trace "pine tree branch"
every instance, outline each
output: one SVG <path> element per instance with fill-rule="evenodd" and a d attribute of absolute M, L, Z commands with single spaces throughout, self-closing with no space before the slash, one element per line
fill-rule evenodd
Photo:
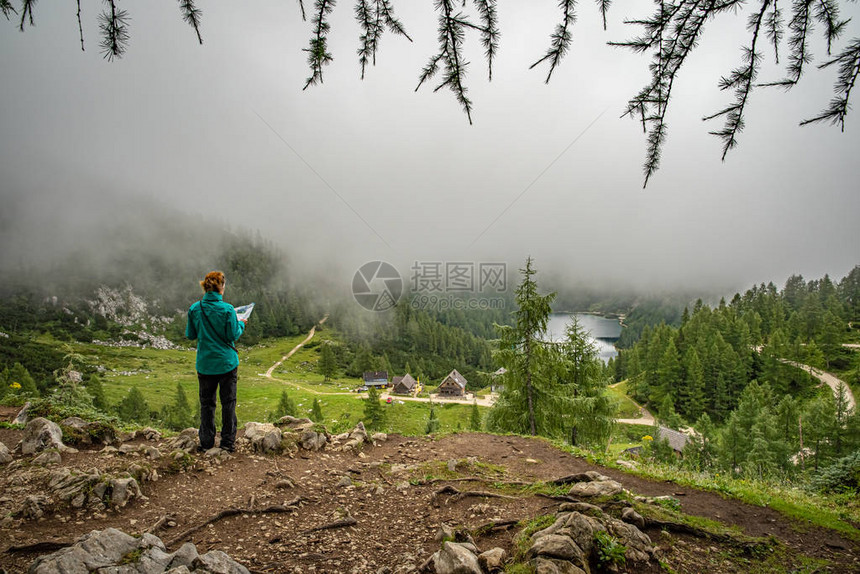
<path fill-rule="evenodd" d="M 22 0 L 21 13 L 21 18 L 19 26 L 19 30 L 23 33 L 25 24 L 28 20 L 30 27 L 35 26 L 33 14 L 33 6 L 35 5 L 37 0 Z M 4 14 L 8 14 L 7 10 L 4 7 Z"/>
<path fill-rule="evenodd" d="M 575 0 L 559 0 L 559 6 L 562 10 L 563 14 L 562 22 L 558 24 L 555 31 L 551 36 L 551 42 L 546 54 L 541 58 L 530 66 L 529 70 L 534 68 L 545 61 L 549 61 L 550 67 L 544 83 L 549 83 L 552 74 L 556 67 L 569 50 L 572 40 L 572 34 L 570 30 L 573 26 L 576 20 L 575 11 Z"/>
<path fill-rule="evenodd" d="M 179 0 L 180 8 L 183 20 L 194 28 L 200 45 L 203 44 L 200 28 L 202 15 L 202 11 L 194 5 L 194 0 Z"/>
<path fill-rule="evenodd" d="M 17 12 L 12 4 L 10 0 L 0 0 L 0 10 L 6 18 L 8 22 L 10 19 L 10 14 L 17 14 Z"/>
<path fill-rule="evenodd" d="M 607 30 L 607 16 L 612 0 L 597 0 L 598 7 L 602 16 L 604 32 Z"/>
<path fill-rule="evenodd" d="M 366 67 L 372 60 L 375 64 L 375 56 L 378 43 L 378 38 L 381 33 L 378 19 L 372 14 L 369 6 L 367 0 L 358 0 L 354 9 L 356 19 L 364 33 L 359 38 L 361 43 L 358 50 L 359 62 L 361 69 L 361 79 L 364 79 Z"/>
<path fill-rule="evenodd" d="M 298 0 L 298 5 L 299 3 L 302 19 L 302 21 L 306 21 L 306 13 L 305 9 L 304 2 L 303 0 Z"/>
<path fill-rule="evenodd" d="M 481 28 L 481 42 L 485 50 L 485 57 L 488 63 L 488 79 L 492 82 L 492 68 L 494 59 L 499 47 L 499 40 L 500 34 L 498 26 L 497 4 L 496 0 L 475 0 L 475 5 L 479 14 L 483 27 Z"/>
<path fill-rule="evenodd" d="M 646 160 L 643 166 L 645 175 L 644 187 L 660 165 L 661 153 L 667 135 L 666 116 L 675 80 L 681 67 L 697 44 L 702 32 L 705 22 L 722 12 L 736 8 L 742 0 L 680 0 L 676 3 L 661 2 L 656 13 L 640 25 L 645 29 L 645 34 L 628 42 L 615 44 L 638 52 L 652 51 L 652 59 L 650 67 L 652 77 L 651 82 L 629 101 L 625 114 L 641 121 L 646 131 Z M 727 108 L 717 115 L 736 113 L 738 108 L 731 109 Z"/>
<path fill-rule="evenodd" d="M 125 10 L 118 10 L 116 6 L 116 0 L 106 0 L 108 7 L 100 14 L 99 19 L 100 23 L 99 27 L 102 33 L 102 40 L 100 44 L 104 58 L 110 61 L 123 56 L 126 50 L 129 39 L 128 26 L 129 16 Z"/>
<path fill-rule="evenodd" d="M 411 42 L 413 41 L 406 31 L 403 25 L 394 15 L 392 6 L 389 0 L 376 0 L 378 8 L 382 16 L 385 23 L 391 32 L 404 37 Z"/>
<path fill-rule="evenodd" d="M 845 50 L 835 58 L 819 66 L 821 68 L 825 68 L 835 64 L 839 64 L 839 72 L 834 88 L 836 95 L 831 101 L 828 107 L 817 116 L 803 121 L 799 125 L 829 121 L 832 125 L 838 125 L 844 133 L 845 117 L 850 109 L 849 102 L 851 92 L 860 74 L 860 38 L 855 38 Z"/>
<path fill-rule="evenodd" d="M 768 14 L 766 24 L 767 36 L 773 46 L 776 65 L 779 64 L 779 46 L 784 35 L 784 26 L 781 12 L 778 6 L 778 0 L 773 1 L 772 9 Z"/>
<path fill-rule="evenodd" d="M 368 63 L 376 64 L 376 56 L 380 39 L 386 27 L 394 33 L 405 37 L 411 42 L 412 40 L 405 31 L 405 29 L 400 21 L 396 19 L 393 13 L 393 8 L 388 0 L 357 0 L 354 10 L 355 17 L 363 32 L 359 39 L 361 43 L 358 52 L 361 69 L 361 76 L 363 80 Z"/>
<path fill-rule="evenodd" d="M 704 122 L 724 115 L 726 121 L 722 130 L 710 133 L 724 140 L 722 159 L 724 161 L 728 151 L 737 145 L 737 137 L 744 127 L 744 110 L 758 72 L 761 59 L 761 55 L 756 52 L 757 41 L 769 7 L 771 0 L 763 0 L 759 11 L 752 14 L 749 19 L 748 28 L 752 32 L 752 36 L 749 47 L 743 49 L 743 56 L 744 66 L 733 70 L 729 76 L 721 79 L 719 86 L 721 90 L 735 89 L 735 100 L 734 104 L 710 116 L 703 117 Z"/>
<path fill-rule="evenodd" d="M 77 12 L 76 14 L 79 27 L 79 34 L 81 46 L 81 51 L 85 51 L 81 17 L 81 4 L 80 0 L 77 0 Z"/>
<path fill-rule="evenodd" d="M 827 55 L 831 56 L 832 43 L 836 40 L 843 30 L 848 21 L 839 21 L 838 5 L 833 0 L 817 0 L 815 6 L 815 18 L 825 26 L 825 37 L 827 41 Z"/>
<path fill-rule="evenodd" d="M 315 85 L 323 82 L 323 67 L 333 61 L 333 56 L 327 50 L 327 35 L 330 30 L 330 25 L 327 19 L 334 7 L 336 0 L 315 0 L 315 12 L 312 22 L 315 29 L 308 48 L 304 49 L 308 54 L 308 63 L 312 73 L 307 79 L 303 91 L 311 85 Z"/>
<path fill-rule="evenodd" d="M 452 0 L 436 0 L 435 7 L 440 12 L 438 32 L 439 53 L 432 57 L 421 73 L 416 91 L 427 80 L 437 73 L 440 60 L 444 66 L 444 75 L 441 83 L 436 86 L 433 91 L 437 92 L 446 86 L 454 93 L 457 100 L 466 113 L 469 123 L 472 124 L 471 111 L 472 103 L 466 95 L 467 91 L 463 81 L 468 63 L 463 61 L 463 42 L 465 37 L 464 24 L 467 20 L 464 14 L 460 13 L 455 14 Z"/>

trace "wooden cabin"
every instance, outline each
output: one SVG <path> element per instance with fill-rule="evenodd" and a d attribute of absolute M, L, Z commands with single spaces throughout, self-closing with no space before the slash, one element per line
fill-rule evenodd
<path fill-rule="evenodd" d="M 418 382 L 408 373 L 403 376 L 397 376 L 392 378 L 392 388 L 394 394 L 403 395 L 413 395 L 418 388 Z"/>
<path fill-rule="evenodd" d="M 464 396 L 467 382 L 465 378 L 455 369 L 444 378 L 438 388 L 438 394 L 442 396 Z"/>

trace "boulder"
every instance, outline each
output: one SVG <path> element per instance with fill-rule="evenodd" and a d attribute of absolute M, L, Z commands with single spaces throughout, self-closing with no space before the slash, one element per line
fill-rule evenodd
<path fill-rule="evenodd" d="M 244 428 L 244 439 L 248 441 L 253 451 L 260 453 L 271 453 L 280 452 L 283 435 L 282 431 L 274 425 L 269 423 L 247 422 Z"/>
<path fill-rule="evenodd" d="M 497 547 L 486 551 L 478 555 L 478 561 L 483 570 L 490 573 L 502 572 L 504 568 L 504 563 L 507 559 L 507 555 L 504 549 Z"/>
<path fill-rule="evenodd" d="M 385 433 L 379 432 L 372 434 L 371 439 L 374 443 L 387 441 L 388 437 L 389 436 Z"/>
<path fill-rule="evenodd" d="M 432 559 L 436 574 L 483 574 L 477 556 L 470 550 L 460 544 L 447 541 L 443 543 L 442 548 L 433 555 Z"/>
<path fill-rule="evenodd" d="M 49 448 L 53 448 L 63 451 L 69 449 L 62 443 L 62 432 L 59 426 L 55 423 L 42 417 L 38 417 L 27 424 L 24 430 L 24 436 L 19 444 L 21 453 L 25 455 L 33 454 Z"/>
<path fill-rule="evenodd" d="M 113 507 L 124 507 L 130 499 L 135 498 L 146 499 L 142 492 L 138 483 L 134 478 L 128 477 L 114 479 L 110 480 L 111 492 L 110 502 Z"/>
<path fill-rule="evenodd" d="M 561 560 L 543 557 L 538 557 L 534 562 L 535 570 L 535 574 L 586 574 L 585 571 L 568 561 Z"/>
<path fill-rule="evenodd" d="M 310 424 L 311 425 L 316 424 L 310 419 L 305 417 L 299 418 L 288 415 L 282 417 L 278 420 L 277 424 L 281 424 L 288 425 L 294 427 Z"/>
<path fill-rule="evenodd" d="M 197 558 L 193 564 L 195 571 L 210 572 L 216 574 L 250 574 L 248 569 L 240 564 L 231 559 L 228 555 L 221 551 L 213 550 Z"/>
<path fill-rule="evenodd" d="M 573 485 L 569 490 L 568 494 L 573 497 L 595 497 L 599 496 L 610 497 L 619 494 L 623 491 L 623 486 L 619 483 L 613 480 L 601 480 L 603 481 L 580 482 Z"/>
<path fill-rule="evenodd" d="M 0 442 L 0 464 L 6 464 L 12 461 L 13 458 L 8 448 L 4 443 Z"/>
<path fill-rule="evenodd" d="M 345 439 L 346 441 L 342 448 L 343 451 L 348 451 L 359 452 L 364 444 L 369 439 L 365 428 L 363 422 L 358 422 L 354 428 Z"/>
<path fill-rule="evenodd" d="M 640 529 L 640 530 L 645 528 L 645 521 L 643 517 L 632 508 L 628 507 L 623 510 L 621 517 L 623 521 L 633 525 Z"/>
<path fill-rule="evenodd" d="M 161 440 L 162 436 L 160 432 L 150 427 L 147 427 L 138 432 L 147 440 L 150 441 L 157 441 Z"/>
<path fill-rule="evenodd" d="M 626 547 L 626 558 L 628 562 L 648 562 L 654 555 L 654 549 L 650 538 L 635 526 L 615 519 L 610 519 L 607 523 L 607 530 L 614 536 Z"/>
<path fill-rule="evenodd" d="M 156 574 L 168 572 L 172 574 L 211 573 L 216 574 L 248 574 L 248 570 L 221 551 L 212 551 L 200 556 L 194 545 L 188 542 L 173 553 L 168 553 L 161 540 L 150 534 L 144 534 L 139 539 L 112 528 L 101 531 L 93 531 L 81 538 L 72 546 L 38 558 L 30 565 L 29 574 L 57 574 L 97 572 L 116 574 Z"/>
<path fill-rule="evenodd" d="M 37 495 L 27 495 L 24 499 L 13 512 L 13 515 L 28 519 L 34 520 L 42 517 L 47 509 L 53 502 L 50 498 L 44 495 Z"/>
<path fill-rule="evenodd" d="M 198 445 L 198 430 L 194 428 L 187 428 L 179 433 L 178 435 L 167 440 L 165 444 L 168 451 L 173 451 L 178 450 L 187 453 L 195 452 Z"/>
<path fill-rule="evenodd" d="M 606 528 L 601 521 L 597 519 L 579 512 L 572 512 L 565 520 L 563 532 L 573 540 L 586 556 L 590 554 L 592 550 L 595 536 L 599 531 L 606 531 Z"/>
<path fill-rule="evenodd" d="M 532 558 L 540 556 L 559 559 L 573 562 L 576 564 L 582 564 L 584 560 L 583 552 L 570 537 L 557 534 L 551 534 L 538 538 L 527 552 L 527 557 Z"/>
<path fill-rule="evenodd" d="M 324 449 L 328 441 L 327 436 L 323 433 L 319 433 L 313 430 L 308 429 L 308 430 L 303 431 L 300 437 L 300 444 L 303 449 L 312 451 L 316 451 Z"/>
<path fill-rule="evenodd" d="M 46 450 L 37 456 L 32 460 L 32 464 L 36 465 L 47 466 L 45 465 L 59 464 L 62 462 L 62 458 L 60 454 L 57 450 L 52 449 L 50 450 Z"/>
<path fill-rule="evenodd" d="M 18 413 L 13 421 L 12 420 L 13 424 L 17 424 L 24 425 L 28 423 L 29 417 L 29 410 L 31 406 L 31 402 L 27 401 L 22 408 Z"/>

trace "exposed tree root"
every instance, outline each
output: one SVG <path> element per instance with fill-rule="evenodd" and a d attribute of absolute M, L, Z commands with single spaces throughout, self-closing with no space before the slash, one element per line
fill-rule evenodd
<path fill-rule="evenodd" d="M 240 514 L 263 514 L 286 513 L 294 512 L 300 503 L 308 500 L 302 497 L 298 497 L 284 505 L 273 505 L 262 509 L 244 508 L 231 508 L 223 510 L 204 522 L 186 530 L 165 544 L 168 547 L 172 547 L 186 538 L 205 527 L 222 519 Z"/>
<path fill-rule="evenodd" d="M 351 526 L 357 524 L 357 520 L 351 516 L 346 516 L 346 517 L 327 524 L 309 529 L 303 531 L 303 533 L 308 533 Z"/>
<path fill-rule="evenodd" d="M 428 485 L 443 482 L 480 482 L 490 484 L 495 484 L 521 486 L 531 486 L 536 483 L 523 481 L 513 481 L 497 480 L 486 478 L 473 476 L 473 477 L 458 478 L 454 479 L 436 478 L 419 482 L 422 485 Z"/>
<path fill-rule="evenodd" d="M 146 533 L 155 533 L 164 526 L 167 522 L 175 519 L 172 515 L 166 514 L 157 520 L 154 524 L 144 531 Z"/>
<path fill-rule="evenodd" d="M 747 552 L 752 552 L 770 547 L 772 543 L 763 539 L 744 539 L 727 534 L 717 533 L 710 532 L 702 528 L 678 522 L 668 521 L 645 517 L 646 527 L 653 528 L 658 528 L 670 532 L 684 534 L 717 542 L 740 548 Z"/>
<path fill-rule="evenodd" d="M 457 500 L 468 497 L 491 498 L 499 498 L 511 500 L 515 500 L 515 497 L 484 491 L 460 491 L 454 487 L 449 485 L 447 485 L 436 491 L 433 496 L 435 498 L 445 494 L 452 494 L 452 500 Z"/>
<path fill-rule="evenodd" d="M 74 545 L 74 541 L 58 542 L 53 542 L 43 541 L 31 544 L 16 546 L 11 546 L 5 550 L 6 553 L 36 553 L 51 552 Z"/>

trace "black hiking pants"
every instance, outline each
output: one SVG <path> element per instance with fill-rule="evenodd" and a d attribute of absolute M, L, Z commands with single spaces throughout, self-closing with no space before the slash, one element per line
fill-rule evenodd
<path fill-rule="evenodd" d="M 235 411 L 236 406 L 238 367 L 229 372 L 219 375 L 205 375 L 198 372 L 200 409 L 201 417 L 199 432 L 200 447 L 207 450 L 214 447 L 216 429 L 215 425 L 216 395 L 217 390 L 221 402 L 222 414 L 222 422 L 220 448 L 225 449 L 232 449 L 236 438 L 237 422 Z"/>

